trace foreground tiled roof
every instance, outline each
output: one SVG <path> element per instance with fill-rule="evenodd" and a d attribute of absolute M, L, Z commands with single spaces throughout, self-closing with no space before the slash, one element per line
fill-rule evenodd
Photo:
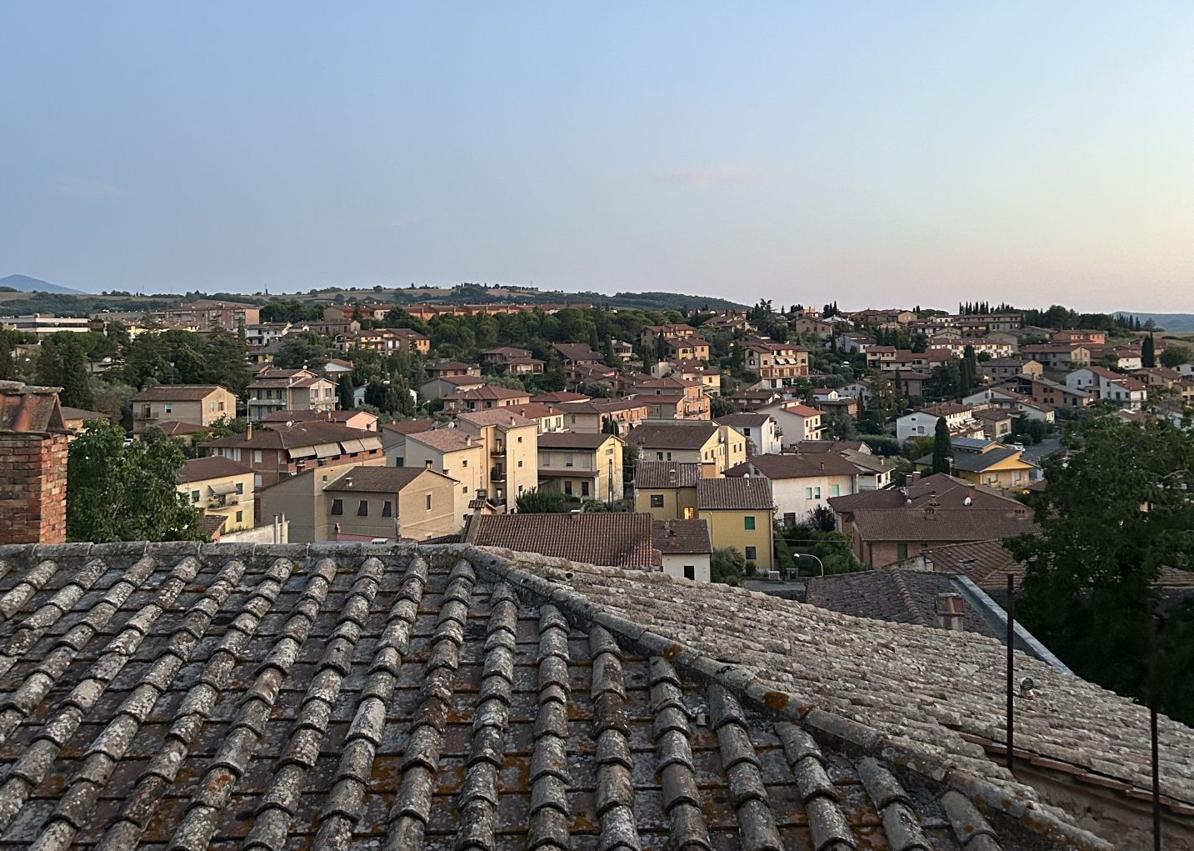
<path fill-rule="evenodd" d="M 993 762 L 971 737 L 1000 739 L 1002 646 L 982 637 L 858 619 L 724 586 L 467 547 L 80 544 L 0 548 L 0 760 L 0 833 L 10 847 L 125 849 L 134 848 L 537 848 L 996 849 L 1110 849 Z M 1025 751 L 1099 764 L 1136 783 L 1147 755 L 1147 712 L 1127 701 L 1022 656 L 1041 696 L 1017 707 Z M 1161 718 L 1163 791 L 1190 800 L 1194 731 Z"/>

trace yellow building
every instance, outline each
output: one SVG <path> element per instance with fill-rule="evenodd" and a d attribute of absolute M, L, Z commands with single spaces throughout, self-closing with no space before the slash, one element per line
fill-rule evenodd
<path fill-rule="evenodd" d="M 697 481 L 697 501 L 698 519 L 704 519 L 708 524 L 713 549 L 731 547 L 737 550 L 760 570 L 767 571 L 775 568 L 772 519 L 775 510 L 769 481 L 760 477 L 704 478 Z"/>
<path fill-rule="evenodd" d="M 208 426 L 223 418 L 232 419 L 236 417 L 236 397 L 232 392 L 218 385 L 153 385 L 132 396 L 133 432 L 138 435 L 148 427 L 171 422 L 180 422 L 200 426 Z"/>
<path fill-rule="evenodd" d="M 556 491 L 578 500 L 616 501 L 623 498 L 622 456 L 623 441 L 612 434 L 561 432 L 540 435 L 538 441 L 538 481 L 541 489 Z"/>
<path fill-rule="evenodd" d="M 635 468 L 634 497 L 635 512 L 650 513 L 654 519 L 660 521 L 697 519 L 697 484 L 702 472 L 702 465 L 697 463 L 640 460 Z"/>
<path fill-rule="evenodd" d="M 254 478 L 252 469 L 237 462 L 218 456 L 210 456 L 186 461 L 178 473 L 177 490 L 206 518 L 223 518 L 223 524 L 214 531 L 226 533 L 250 529 L 255 526 L 254 507 Z"/>
<path fill-rule="evenodd" d="M 995 442 L 972 438 L 955 438 L 950 442 L 953 449 L 951 473 L 954 477 L 993 489 L 1004 490 L 1024 490 L 1034 481 L 1039 469 L 1036 464 L 1023 459 L 1021 450 Z M 932 455 L 916 460 L 920 469 L 927 471 L 932 469 Z"/>

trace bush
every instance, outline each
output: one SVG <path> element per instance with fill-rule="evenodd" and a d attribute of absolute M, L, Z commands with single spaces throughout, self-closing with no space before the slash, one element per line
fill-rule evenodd
<path fill-rule="evenodd" d="M 867 445 L 871 452 L 877 456 L 884 457 L 891 457 L 899 454 L 900 450 L 900 446 L 898 440 L 894 437 L 888 435 L 878 434 L 862 434 L 857 438 Z"/>
<path fill-rule="evenodd" d="M 711 559 L 711 581 L 736 586 L 740 585 L 740 578 L 746 567 L 746 562 L 741 552 L 732 547 L 714 548 Z"/>
<path fill-rule="evenodd" d="M 568 511 L 566 498 L 563 494 L 555 491 L 547 491 L 536 489 L 531 489 L 518 496 L 516 503 L 518 513 L 564 513 Z"/>

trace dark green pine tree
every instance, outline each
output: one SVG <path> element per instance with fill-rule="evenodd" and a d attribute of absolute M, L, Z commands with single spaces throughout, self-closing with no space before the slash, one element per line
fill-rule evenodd
<path fill-rule="evenodd" d="M 1142 366 L 1146 368 L 1151 368 L 1156 366 L 1155 344 L 1154 335 L 1150 332 L 1148 336 L 1142 340 L 1141 355 Z"/>
<path fill-rule="evenodd" d="M 953 453 L 948 425 L 944 417 L 939 417 L 935 427 L 932 460 L 932 473 L 950 473 L 952 469 L 952 463 Z"/>

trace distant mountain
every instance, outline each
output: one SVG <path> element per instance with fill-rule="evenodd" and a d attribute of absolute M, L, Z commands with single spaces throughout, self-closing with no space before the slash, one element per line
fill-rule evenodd
<path fill-rule="evenodd" d="M 1115 314 L 1121 316 L 1130 316 L 1139 319 L 1143 323 L 1151 319 L 1157 327 L 1170 332 L 1194 332 L 1194 314 L 1188 313 L 1146 313 L 1127 311 L 1120 311 Z"/>
<path fill-rule="evenodd" d="M 0 288 L 7 288 L 22 292 L 40 292 L 66 294 L 84 294 L 79 290 L 47 282 L 30 276 L 18 274 L 12 274 L 0 279 Z"/>

